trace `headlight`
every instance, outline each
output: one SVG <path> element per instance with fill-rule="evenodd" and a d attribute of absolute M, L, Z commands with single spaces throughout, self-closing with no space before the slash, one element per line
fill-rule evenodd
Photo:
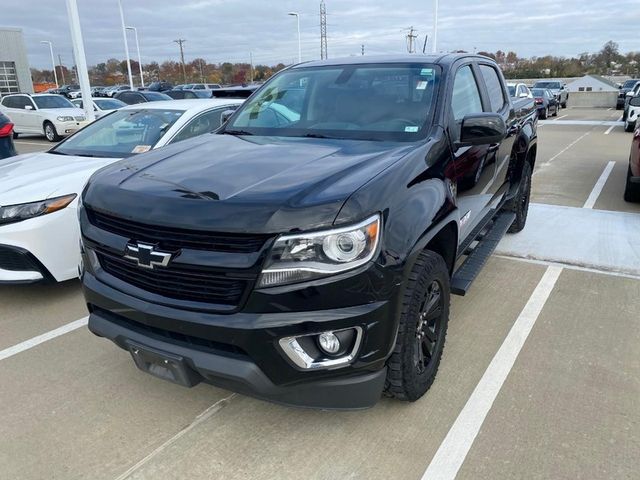
<path fill-rule="evenodd" d="M 76 193 L 36 202 L 0 207 L 0 225 L 17 222 L 27 219 L 51 213 L 65 208 L 77 197 Z"/>
<path fill-rule="evenodd" d="M 287 284 L 309 280 L 349 270 L 364 264 L 371 260 L 375 254 L 379 243 L 380 233 L 380 215 L 376 214 L 362 222 L 352 226 L 316 232 L 280 236 L 274 243 L 258 283 L 258 287 L 266 287 Z"/>
<path fill-rule="evenodd" d="M 74 121 L 74 117 L 72 116 L 58 116 L 57 119 L 58 121 L 63 122 L 67 122 Z"/>

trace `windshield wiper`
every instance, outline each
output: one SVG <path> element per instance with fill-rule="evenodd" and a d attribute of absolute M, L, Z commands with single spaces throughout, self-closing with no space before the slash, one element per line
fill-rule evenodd
<path fill-rule="evenodd" d="M 252 134 L 254 133 L 243 130 L 228 130 L 226 129 L 221 132 L 223 134 L 233 135 L 235 136 L 244 135 L 254 135 Z"/>
<path fill-rule="evenodd" d="M 335 139 L 337 137 L 333 137 L 321 134 L 313 133 L 308 133 L 301 135 L 298 137 L 308 138 L 312 138 L 327 139 L 331 138 Z"/>
<path fill-rule="evenodd" d="M 47 152 L 47 153 L 59 155 L 67 155 L 69 154 L 59 151 L 55 150 L 51 150 Z"/>

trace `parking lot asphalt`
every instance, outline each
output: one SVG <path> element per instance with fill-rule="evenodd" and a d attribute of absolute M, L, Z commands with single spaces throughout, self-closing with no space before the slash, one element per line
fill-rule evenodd
<path fill-rule="evenodd" d="M 640 308 L 640 255 L 636 237 L 624 239 L 626 225 L 640 222 L 640 207 L 621 200 L 631 137 L 616 123 L 621 113 L 614 110 L 570 108 L 540 125 L 538 157 L 532 192 L 532 224 L 502 244 L 465 297 L 453 297 L 447 343 L 439 374 L 429 393 L 413 404 L 384 399 L 369 410 L 354 412 L 324 412 L 280 407 L 203 384 L 188 390 L 138 372 L 128 354 L 81 327 L 6 357 L 1 352 L 86 316 L 79 285 L 75 280 L 61 285 L 0 287 L 0 404 L 4 407 L 0 427 L 0 478 L 23 479 L 218 479 L 350 478 L 355 479 L 494 479 L 498 478 L 557 479 L 634 479 L 640 470 L 640 337 L 636 315 Z M 574 222 L 611 222 L 613 234 L 624 237 L 613 244 L 602 231 L 586 248 L 563 254 L 561 230 L 545 239 L 530 230 L 545 212 L 557 213 L 557 207 Z M 626 245 L 630 262 L 623 273 L 608 254 L 608 245 Z M 49 149 L 49 142 L 29 138 L 15 144 L 20 152 Z"/>

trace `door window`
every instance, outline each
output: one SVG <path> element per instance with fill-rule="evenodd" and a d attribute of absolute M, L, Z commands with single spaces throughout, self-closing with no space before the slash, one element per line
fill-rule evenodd
<path fill-rule="evenodd" d="M 486 86 L 489 97 L 492 112 L 500 112 L 506 103 L 506 99 L 504 93 L 501 82 L 495 69 L 488 65 L 480 65 L 479 67 Z"/>
<path fill-rule="evenodd" d="M 456 132 L 459 138 L 460 129 L 463 119 L 467 114 L 482 113 L 483 110 L 480 93 L 472 70 L 470 66 L 466 66 L 461 68 L 456 72 L 456 76 L 454 82 L 452 98 L 452 111 L 456 127 Z"/>

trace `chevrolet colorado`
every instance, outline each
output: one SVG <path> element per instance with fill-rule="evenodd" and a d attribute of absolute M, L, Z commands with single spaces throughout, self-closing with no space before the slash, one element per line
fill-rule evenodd
<path fill-rule="evenodd" d="M 504 233 L 524 229 L 537 146 L 535 111 L 515 114 L 501 71 L 491 59 L 471 55 L 449 54 L 437 56 L 362 57 L 303 63 L 281 71 L 259 88 L 218 131 L 108 166 L 92 176 L 84 190 L 79 207 L 82 237 L 82 284 L 89 311 L 89 330 L 129 351 L 138 367 L 149 374 L 190 387 L 202 381 L 278 403 L 307 407 L 349 409 L 373 406 L 383 393 L 409 402 L 420 398 L 432 384 L 442 355 L 449 316 L 450 293 L 464 295 Z"/>

